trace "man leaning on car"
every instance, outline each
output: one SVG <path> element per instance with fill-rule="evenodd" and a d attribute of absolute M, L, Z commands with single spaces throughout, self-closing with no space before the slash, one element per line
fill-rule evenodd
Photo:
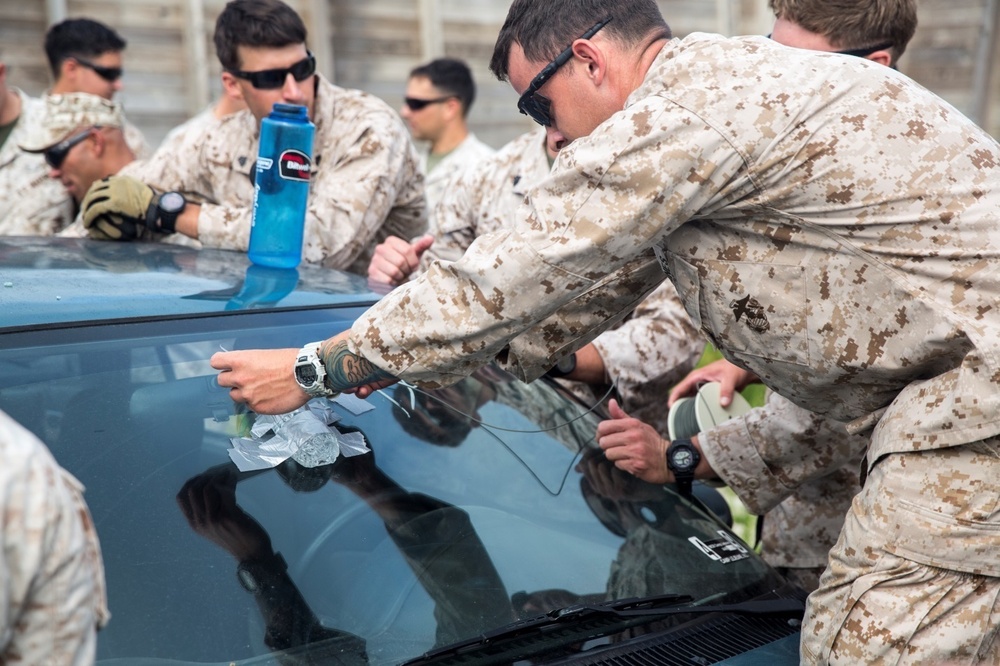
<path fill-rule="evenodd" d="M 303 253 L 303 260 L 364 274 L 376 245 L 390 235 L 412 239 L 427 228 L 423 179 L 416 151 L 398 114 L 380 98 L 360 91 L 336 87 L 316 71 L 316 62 L 306 45 L 306 29 L 299 14 L 279 0 L 232 0 L 218 17 L 214 37 L 225 93 L 246 103 L 247 109 L 207 123 L 183 141 L 168 143 L 145 164 L 140 178 L 114 177 L 94 185 L 82 203 L 83 222 L 92 236 L 108 240 L 128 240 L 153 234 L 157 239 L 174 232 L 199 240 L 204 246 L 246 251 L 249 241 L 254 190 L 252 177 L 256 162 L 259 124 L 276 103 L 305 105 L 316 128 Z M 148 214 L 156 201 L 156 191 L 186 194 L 189 198 L 164 225 L 162 216 Z M 194 193 L 203 204 L 190 199 Z"/>

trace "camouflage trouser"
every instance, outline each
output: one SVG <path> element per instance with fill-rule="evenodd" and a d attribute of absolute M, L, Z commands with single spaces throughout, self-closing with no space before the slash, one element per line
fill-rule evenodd
<path fill-rule="evenodd" d="M 888 455 L 873 467 L 862 492 L 856 496 L 817 591 L 809 596 L 802 638 L 802 664 L 889 664 L 952 665 L 1000 663 L 1000 510 L 1000 444 L 996 439 L 942 450 Z"/>

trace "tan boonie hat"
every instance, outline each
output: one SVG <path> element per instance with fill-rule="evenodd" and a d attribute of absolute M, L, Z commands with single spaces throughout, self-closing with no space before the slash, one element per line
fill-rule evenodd
<path fill-rule="evenodd" d="M 46 95 L 45 100 L 44 114 L 37 125 L 38 129 L 19 146 L 26 152 L 42 152 L 67 138 L 77 130 L 97 126 L 122 128 L 124 124 L 124 117 L 121 105 L 98 96 L 86 93 Z"/>

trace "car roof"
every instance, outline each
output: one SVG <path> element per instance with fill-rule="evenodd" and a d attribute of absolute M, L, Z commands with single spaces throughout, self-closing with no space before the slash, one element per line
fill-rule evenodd
<path fill-rule="evenodd" d="M 0 237 L 0 332 L 126 320 L 169 319 L 262 309 L 309 309 L 373 304 L 380 296 L 369 289 L 366 278 L 305 263 L 294 269 L 265 268 L 251 264 L 244 252 L 184 247 L 165 243 L 136 242 L 124 243 L 72 238 L 34 237 Z"/>

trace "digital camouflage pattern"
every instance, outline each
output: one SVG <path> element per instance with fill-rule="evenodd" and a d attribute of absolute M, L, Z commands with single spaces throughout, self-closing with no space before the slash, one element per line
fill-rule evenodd
<path fill-rule="evenodd" d="M 421 259 L 423 269 L 434 259 L 453 261 L 461 257 L 479 236 L 507 230 L 516 223 L 516 213 L 530 187 L 543 181 L 549 175 L 550 167 L 545 148 L 546 134 L 543 127 L 516 137 L 490 156 L 485 157 L 455 177 L 455 181 L 441 192 L 434 210 L 437 228 L 434 243 Z"/>
<path fill-rule="evenodd" d="M 798 570 L 798 582 L 808 589 L 815 589 L 819 574 L 826 566 L 829 552 L 839 536 L 854 495 L 860 490 L 859 474 L 868 438 L 847 433 L 844 425 L 800 408 L 770 391 L 765 405 L 699 433 L 698 440 L 703 454 L 714 469 L 753 514 L 764 516 L 761 537 L 761 553 L 765 560 L 780 570 Z"/>
<path fill-rule="evenodd" d="M 650 269 L 654 253 L 675 285 L 691 317 L 728 359 L 746 368 L 800 407 L 849 423 L 851 433 L 871 433 L 867 466 L 956 446 L 954 468 L 961 475 L 972 455 L 962 445 L 1000 434 L 1000 281 L 1000 145 L 955 109 L 895 70 L 859 59 L 782 47 L 760 37 L 729 38 L 696 34 L 667 42 L 623 110 L 565 149 L 550 178 L 531 192 L 518 229 L 477 241 L 459 262 L 437 266 L 384 298 L 353 326 L 352 349 L 394 375 L 426 385 L 448 383 L 499 353 L 523 380 L 540 375 L 565 346 L 593 338 L 663 280 Z M 938 521 L 927 521 L 922 506 L 966 506 L 966 497 L 947 486 L 918 486 L 923 505 L 897 504 L 880 486 L 864 489 L 883 520 L 863 531 L 847 528 L 830 557 L 856 556 L 838 577 L 826 577 L 815 599 L 856 583 L 865 572 L 858 564 L 892 556 L 962 574 L 986 576 L 989 589 L 998 588 L 1000 539 L 995 512 L 970 525 L 931 509 Z M 836 618 L 811 616 L 803 631 L 803 650 L 810 655 L 842 635 L 842 624 L 862 636 L 878 623 L 856 603 Z M 908 656 L 925 664 L 948 656 L 928 643 Z M 862 663 L 878 663 L 890 647 L 872 638 Z M 979 625 L 952 623 L 958 641 L 984 636 Z M 932 552 L 900 546 L 900 535 L 913 532 L 921 544 L 940 543 Z M 508 342 L 532 328 L 530 354 L 521 355 Z M 896 589 L 899 607 L 925 588 Z M 918 487 L 901 465 L 898 483 Z"/>
<path fill-rule="evenodd" d="M 37 153 L 49 148 L 70 137 L 74 132 L 90 127 L 102 127 L 123 128 L 125 121 L 121 105 L 96 95 L 85 93 L 70 93 L 66 94 L 48 94 L 43 99 L 43 112 L 42 121 L 36 131 L 18 144 L 24 150 Z"/>
<path fill-rule="evenodd" d="M 376 245 L 390 235 L 406 239 L 422 234 L 427 228 L 423 180 L 416 151 L 399 116 L 381 99 L 360 91 L 337 87 L 318 75 L 313 118 L 315 125 L 312 178 L 305 227 L 303 260 L 364 274 Z M 183 140 L 166 143 L 142 168 L 142 180 L 157 190 L 178 190 L 203 203 L 199 218 L 199 239 L 204 246 L 246 251 L 249 243 L 254 187 L 251 178 L 254 171 L 259 139 L 259 123 L 247 109 L 205 125 L 202 131 L 185 134 Z"/>
<path fill-rule="evenodd" d="M 61 469 L 41 442 L 5 414 L 0 413 L 0 504 L 2 508 L 0 528 L 0 582 L 0 663 L 29 665 L 52 664 L 79 666 L 94 663 L 96 651 L 96 632 L 109 618 L 101 553 L 94 525 L 82 495 L 83 489 L 77 480 Z"/>
<path fill-rule="evenodd" d="M 886 456 L 875 464 L 848 514 L 841 537 L 831 553 L 829 565 L 808 604 L 802 648 L 803 663 L 948 665 L 1000 663 L 1000 587 L 997 583 L 997 500 L 1000 495 L 1000 438 L 955 447 Z"/>
<path fill-rule="evenodd" d="M 431 171 L 426 171 L 428 155 L 425 151 L 420 154 L 422 168 L 425 174 L 425 192 L 426 202 L 429 213 L 428 233 L 437 236 L 435 208 L 448 188 L 450 182 L 481 160 L 494 154 L 495 150 L 478 139 L 473 133 L 469 133 L 459 145 L 441 159 Z"/>
<path fill-rule="evenodd" d="M 68 226 L 72 221 L 75 213 L 73 201 L 60 182 L 49 177 L 50 169 L 41 154 L 28 153 L 20 148 L 21 144 L 35 143 L 44 131 L 43 121 L 45 105 L 42 99 L 30 97 L 21 91 L 11 88 L 21 99 L 21 111 L 14 129 L 0 148 L 0 235 L 53 235 Z"/>
<path fill-rule="evenodd" d="M 685 376 L 695 365 L 704 346 L 703 339 L 686 314 L 672 285 L 665 281 L 617 328 L 604 334 L 594 342 L 604 361 L 609 380 L 614 382 L 624 409 L 666 433 L 665 397 L 670 387 Z M 433 257 L 454 260 L 460 257 L 479 236 L 510 230 L 516 225 L 524 198 L 531 188 L 544 181 L 550 172 L 544 127 L 519 136 L 459 176 L 442 196 L 437 212 L 439 231 L 434 244 L 421 259 L 425 267 Z M 600 388 L 596 391 L 576 385 L 570 387 L 589 403 L 606 392 Z"/>

